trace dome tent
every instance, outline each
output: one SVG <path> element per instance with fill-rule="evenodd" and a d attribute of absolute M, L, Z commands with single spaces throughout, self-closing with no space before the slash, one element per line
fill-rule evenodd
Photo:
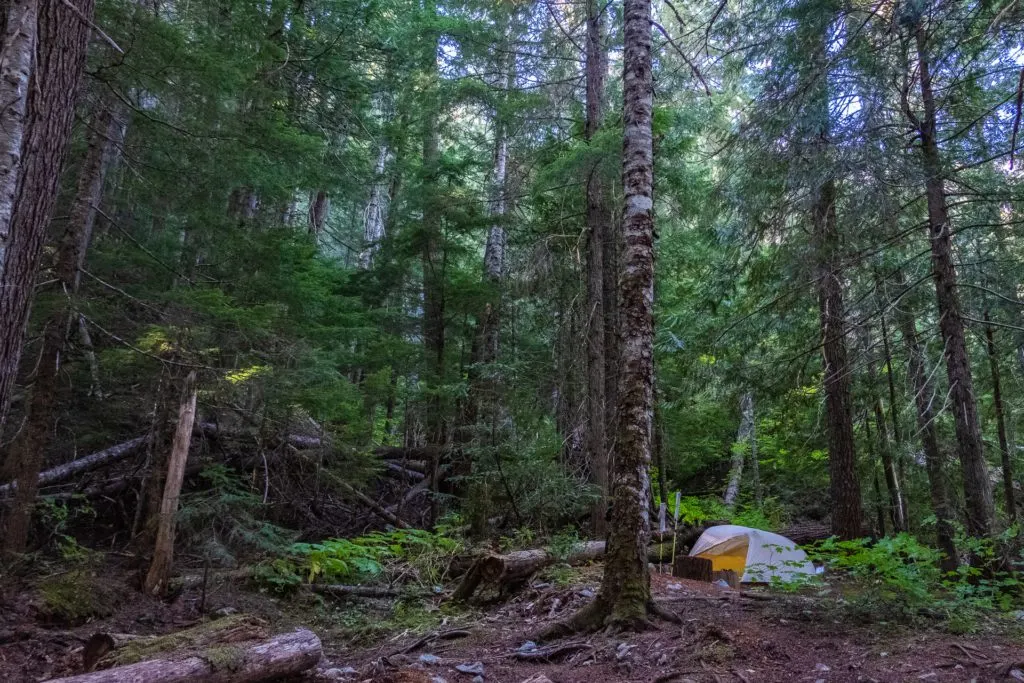
<path fill-rule="evenodd" d="M 699 538 L 690 552 L 690 556 L 705 558 L 711 561 L 713 571 L 732 570 L 741 576 L 741 582 L 769 582 L 773 580 L 791 581 L 802 575 L 815 575 L 815 569 L 804 551 L 797 547 L 796 543 L 781 535 L 757 529 L 732 525 L 709 527 Z"/>

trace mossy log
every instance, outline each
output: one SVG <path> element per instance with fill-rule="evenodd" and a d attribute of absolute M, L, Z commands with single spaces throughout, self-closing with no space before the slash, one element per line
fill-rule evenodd
<path fill-rule="evenodd" d="M 202 623 L 191 627 L 160 636 L 139 636 L 131 634 L 97 633 L 90 638 L 83 651 L 84 666 L 87 671 L 93 668 L 108 668 L 112 666 L 122 666 L 178 652 L 191 652 L 215 646 L 266 639 L 269 635 L 267 622 L 253 615 L 240 614 Z"/>
<path fill-rule="evenodd" d="M 50 683 L 256 683 L 298 674 L 314 666 L 323 655 L 319 638 L 309 630 L 299 629 L 291 633 L 279 635 L 261 642 L 244 644 L 221 644 L 176 656 L 144 660 L 136 663 L 54 680 Z"/>

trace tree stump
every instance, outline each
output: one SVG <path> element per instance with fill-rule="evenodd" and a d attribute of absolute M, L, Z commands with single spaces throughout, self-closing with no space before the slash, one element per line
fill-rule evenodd
<path fill-rule="evenodd" d="M 712 561 L 705 558 L 693 557 L 686 555 L 680 555 L 676 557 L 673 567 L 673 576 L 696 581 L 711 582 L 712 578 Z"/>
<path fill-rule="evenodd" d="M 712 571 L 711 579 L 712 583 L 721 580 L 725 581 L 730 587 L 735 589 L 739 588 L 740 576 L 733 570 Z"/>

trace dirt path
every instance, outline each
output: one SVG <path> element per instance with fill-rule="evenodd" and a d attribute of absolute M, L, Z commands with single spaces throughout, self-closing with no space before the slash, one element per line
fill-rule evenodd
<path fill-rule="evenodd" d="M 438 597 L 421 605 L 429 620 L 412 621 L 403 629 L 400 606 L 384 601 L 359 601 L 340 605 L 281 600 L 224 585 L 210 596 L 209 611 L 234 609 L 261 615 L 281 631 L 305 624 L 321 635 L 327 661 L 305 683 L 336 681 L 391 683 L 472 683 L 482 667 L 484 683 L 519 683 L 541 675 L 553 683 L 669 683 L 861 682 L 928 682 L 1024 680 L 1024 628 L 1024 624 L 1013 632 L 958 636 L 941 631 L 890 624 L 882 613 L 871 623 L 853 621 L 849 610 L 837 610 L 835 598 L 776 595 L 760 599 L 745 598 L 741 592 L 655 574 L 652 587 L 657 601 L 683 619 L 682 626 L 661 622 L 656 630 L 639 634 L 595 635 L 532 648 L 527 638 L 547 623 L 565 617 L 594 597 L 600 577 L 600 566 L 578 573 L 570 587 L 536 584 L 506 603 L 467 612 L 447 608 Z M 17 683 L 79 672 L 82 642 L 97 631 L 149 634 L 177 630 L 198 619 L 196 597 L 186 593 L 170 604 L 148 599 L 131 600 L 111 616 L 69 629 L 37 623 L 23 600 L 0 605 L 0 681 Z M 376 628 L 355 639 L 351 625 L 355 614 Z M 434 633 L 447 637 L 430 640 Z"/>
<path fill-rule="evenodd" d="M 855 625 L 826 617 L 809 599 L 786 596 L 764 600 L 743 599 L 736 591 L 655 575 L 652 586 L 657 600 L 684 619 L 682 627 L 665 623 L 647 633 L 572 639 L 536 650 L 524 645 L 528 634 L 585 603 L 596 589 L 597 578 L 568 590 L 547 589 L 529 591 L 478 620 L 452 624 L 445 628 L 465 627 L 471 636 L 428 643 L 406 654 L 400 654 L 419 639 L 404 638 L 363 650 L 328 650 L 330 656 L 354 668 L 374 683 L 444 680 L 450 683 L 470 683 L 474 676 L 457 670 L 458 665 L 481 663 L 487 683 L 518 683 L 542 674 L 554 683 L 642 682 L 663 683 L 670 681 L 763 683 L 800 681 L 817 682 L 987 681 L 1014 680 L 1009 671 L 1024 666 L 1024 642 L 1003 638 L 952 635 L 884 624 Z M 541 661 L 540 655 L 551 652 L 550 661 Z"/>

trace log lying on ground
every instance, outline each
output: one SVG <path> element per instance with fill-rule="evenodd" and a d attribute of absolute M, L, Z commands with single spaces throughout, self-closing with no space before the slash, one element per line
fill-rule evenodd
<path fill-rule="evenodd" d="M 797 543 L 802 545 L 829 538 L 832 534 L 830 525 L 822 522 L 808 521 L 794 524 L 779 532 L 783 536 Z"/>
<path fill-rule="evenodd" d="M 267 621 L 248 614 L 240 614 L 198 624 L 186 629 L 159 636 L 140 636 L 132 634 L 108 633 L 97 633 L 90 638 L 83 649 L 83 663 L 85 671 L 101 668 L 124 666 L 156 658 L 168 658 L 175 653 L 191 653 L 217 646 L 264 640 L 270 636 Z"/>
<path fill-rule="evenodd" d="M 546 549 L 531 549 L 502 554 L 488 554 L 476 560 L 466 574 L 453 596 L 455 600 L 464 601 L 470 599 L 482 583 L 496 583 L 503 593 L 524 583 L 540 569 L 558 562 L 559 558 Z M 591 541 L 579 544 L 562 562 L 571 565 L 585 564 L 602 556 L 605 550 L 605 541 Z"/>
<path fill-rule="evenodd" d="M 40 487 L 63 482 L 72 479 L 75 475 L 117 462 L 141 451 L 146 442 L 146 436 L 141 436 L 41 472 L 38 481 Z M 0 498 L 12 495 L 16 487 L 13 482 L 0 486 Z"/>
<path fill-rule="evenodd" d="M 129 665 L 54 680 L 50 683 L 256 683 L 298 674 L 315 666 L 323 654 L 320 640 L 312 631 L 300 629 L 291 633 L 279 635 L 259 643 L 244 645 L 221 645 L 209 648 L 179 659 L 152 659 Z"/>

